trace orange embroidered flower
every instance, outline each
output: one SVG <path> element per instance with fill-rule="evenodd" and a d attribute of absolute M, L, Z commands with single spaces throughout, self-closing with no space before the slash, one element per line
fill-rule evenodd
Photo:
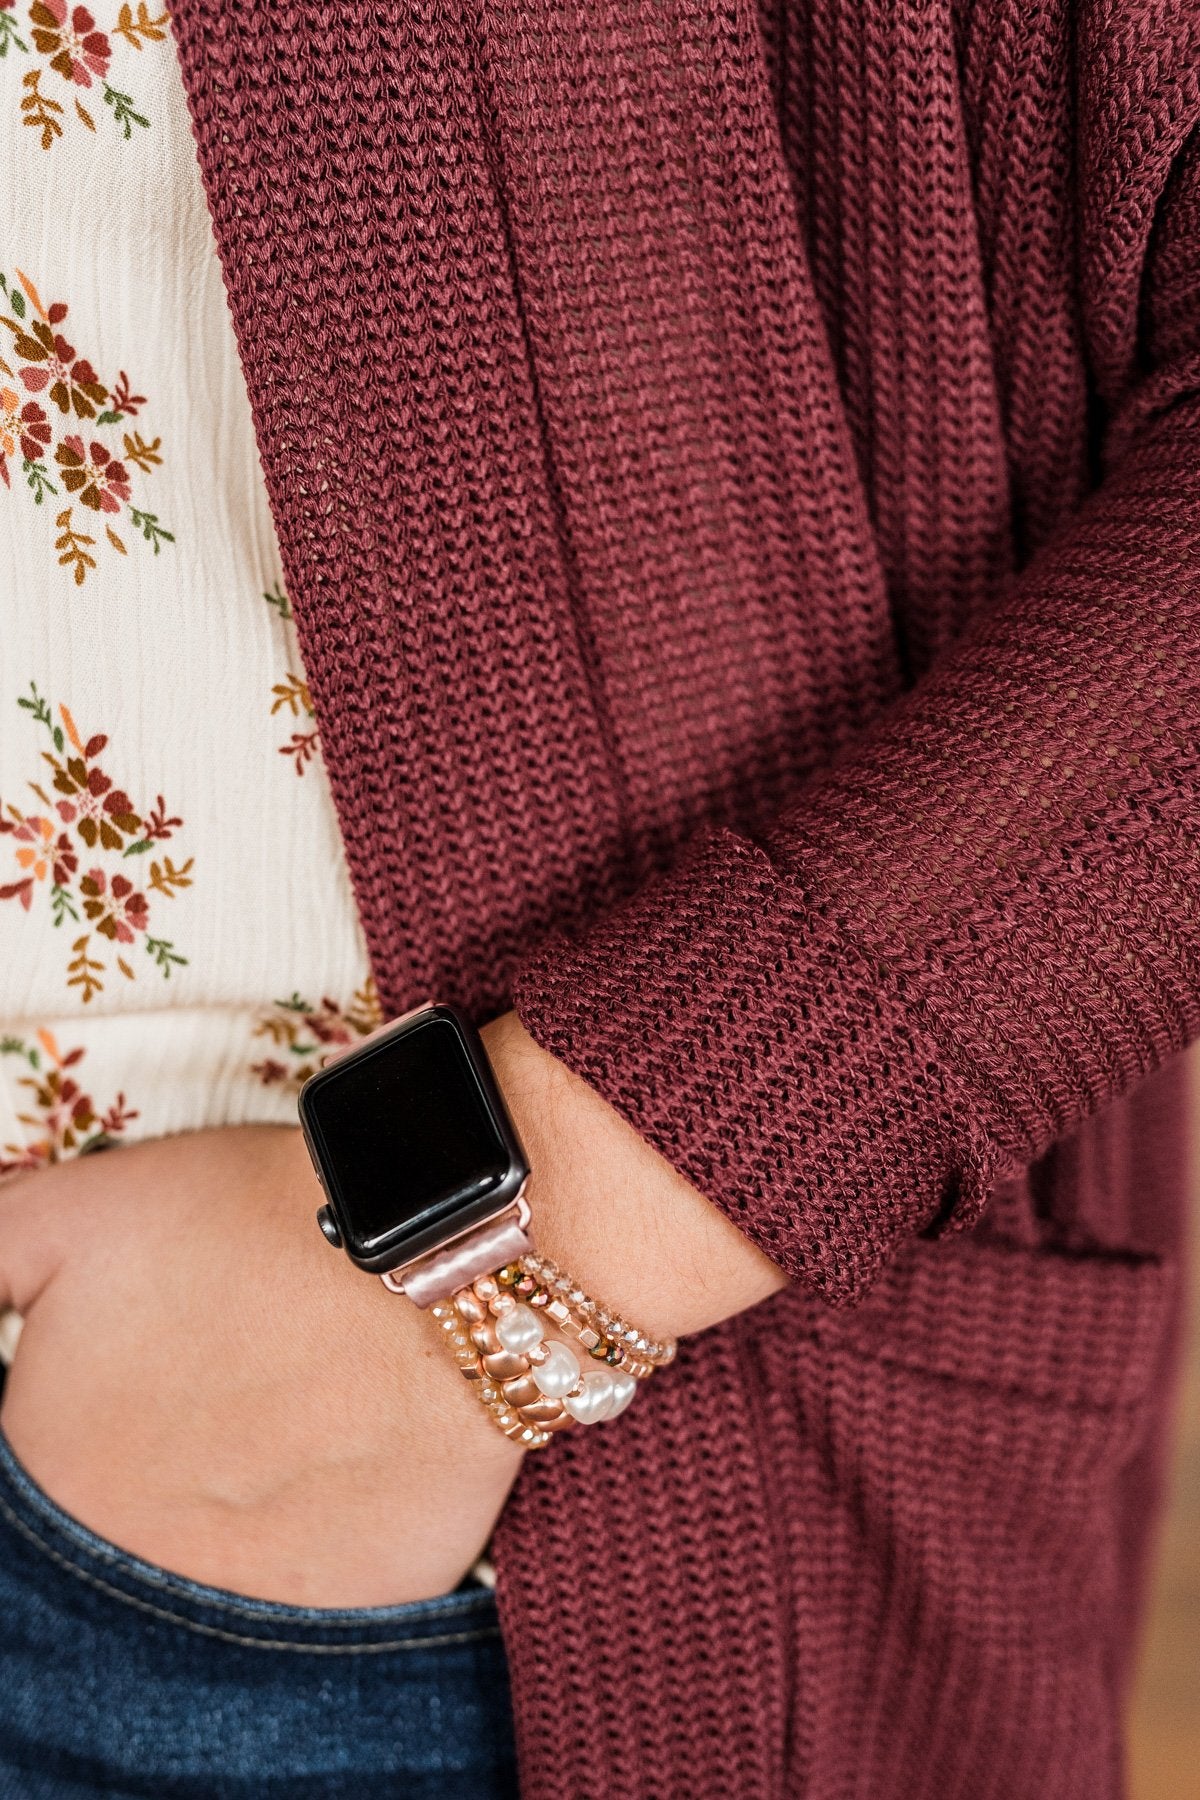
<path fill-rule="evenodd" d="M 43 882 L 49 873 L 57 886 L 66 886 L 77 867 L 77 858 L 66 833 L 59 833 L 56 840 L 54 824 L 49 820 L 38 815 L 22 816 L 14 807 L 11 818 L 0 821 L 0 831 L 12 834 L 15 848 L 15 860 L 22 873 L 20 880 L 0 888 L 0 898 L 18 898 L 25 911 L 30 909 L 35 884 Z"/>
<path fill-rule="evenodd" d="M 111 55 L 111 44 L 106 34 L 98 29 L 91 13 L 81 5 L 69 8 L 66 0 L 35 0 L 30 11 L 34 42 L 39 52 L 49 57 L 51 68 L 79 86 L 90 87 L 93 75 L 103 79 L 107 73 Z"/>
<path fill-rule="evenodd" d="M 50 1030 L 39 1029 L 36 1045 L 9 1036 L 0 1043 L 0 1055 L 19 1058 L 29 1070 L 16 1084 L 32 1096 L 24 1104 L 33 1110 L 18 1113 L 18 1122 L 25 1128 L 26 1142 L 5 1144 L 0 1155 L 0 1176 L 61 1161 L 66 1158 L 104 1148 L 121 1137 L 139 1114 L 128 1107 L 123 1093 L 103 1112 L 70 1070 L 77 1069 L 86 1054 L 82 1046 L 62 1053 Z"/>
<path fill-rule="evenodd" d="M 148 924 L 148 905 L 144 895 L 136 890 L 127 877 L 117 873 L 110 881 L 105 872 L 94 868 L 80 880 L 79 888 L 83 897 L 86 916 L 93 921 L 100 935 L 120 943 L 129 944 L 135 941 L 135 934 L 146 931 Z"/>
<path fill-rule="evenodd" d="M 109 513 L 119 512 L 122 504 L 129 501 L 131 492 L 129 476 L 124 464 L 114 458 L 104 445 L 94 441 L 86 447 L 81 437 L 72 434 L 56 447 L 55 458 L 63 472 L 63 483 L 68 492 L 77 493 L 82 503 L 93 510 Z"/>
<path fill-rule="evenodd" d="M 348 1045 L 368 1035 L 383 1022 L 383 1011 L 373 979 L 369 977 L 347 1006 L 327 996 L 315 1007 L 296 992 L 287 1000 L 276 1001 L 271 1010 L 263 1013 L 254 1027 L 253 1036 L 267 1038 L 290 1059 L 286 1062 L 273 1055 L 251 1065 L 251 1070 L 265 1087 L 286 1085 L 295 1091 L 321 1066 L 322 1055 L 329 1049 Z"/>
<path fill-rule="evenodd" d="M 24 870 L 36 881 L 44 880 L 50 868 L 49 846 L 54 838 L 54 827 L 48 819 L 41 817 L 28 817 L 16 828 L 15 839 L 17 844 L 16 859 L 18 866 Z"/>
<path fill-rule="evenodd" d="M 69 920 L 83 931 L 63 933 L 70 943 L 66 988 L 85 1006 L 104 988 L 109 971 L 103 940 L 116 947 L 132 944 L 139 933 L 154 965 L 164 979 L 189 962 L 168 937 L 150 934 L 150 900 L 124 871 L 139 866 L 123 859 L 145 855 L 160 842 L 171 839 L 182 819 L 169 813 L 161 794 L 143 817 L 96 761 L 110 741 L 103 732 L 84 737 L 65 703 L 53 710 L 33 682 L 19 699 L 18 706 L 49 734 L 50 745 L 41 756 L 52 772 L 54 795 L 49 818 L 25 814 L 15 804 L 0 805 L 0 839 L 11 837 L 19 879 L 0 886 L 0 901 L 17 899 L 28 912 L 35 892 L 43 893 L 52 926 L 61 927 Z M 192 886 L 192 856 L 176 864 L 169 855 L 148 859 L 147 888 L 166 902 Z M 122 857 L 118 871 L 91 866 L 80 876 L 80 839 L 92 854 Z M 111 961 L 124 978 L 136 980 L 135 968 L 117 951 Z M 32 778 L 27 785 L 46 804 L 46 791 Z"/>
<path fill-rule="evenodd" d="M 53 327 L 66 315 L 67 308 L 60 303 L 50 308 L 46 319 L 38 318 L 26 327 L 6 318 L 2 322 L 14 333 L 13 351 L 26 364 L 19 370 L 20 380 L 30 393 L 48 392 L 49 398 L 64 414 L 73 410 L 79 418 L 94 418 L 97 408 L 108 398 L 108 391 L 87 358 L 77 358 L 73 345 Z"/>
<path fill-rule="evenodd" d="M 9 483 L 6 459 L 15 455 L 18 449 L 28 461 L 37 462 L 50 443 L 51 427 L 44 411 L 34 400 L 21 404 L 20 396 L 13 389 L 0 389 L 0 478 Z"/>

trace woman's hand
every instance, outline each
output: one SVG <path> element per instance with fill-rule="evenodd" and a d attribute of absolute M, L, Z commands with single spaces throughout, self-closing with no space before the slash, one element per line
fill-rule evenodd
<path fill-rule="evenodd" d="M 455 1586 L 482 1550 L 520 1464 L 520 1453 L 494 1427 L 439 1341 L 436 1323 L 331 1250 L 313 1220 L 322 1196 L 297 1129 L 247 1127 L 203 1132 L 113 1150 L 8 1181 L 0 1189 L 0 1292 L 26 1317 L 0 1414 L 17 1456 L 57 1502 L 100 1535 L 179 1574 L 236 1592 L 295 1604 L 334 1607 L 386 1604 L 437 1595 Z"/>
<path fill-rule="evenodd" d="M 437 1595 L 456 1585 L 484 1547 L 520 1465 L 521 1453 L 498 1432 L 447 1354 L 434 1321 L 328 1247 L 313 1219 L 322 1196 L 298 1129 L 249 1127 L 208 1131 L 123 1148 L 12 1179 L 0 1186 L 0 1304 L 11 1302 L 26 1317 L 0 1418 L 18 1456 L 55 1500 L 96 1532 L 146 1559 L 202 1582 L 282 1602 L 327 1607 L 385 1604 Z M 510 1013 L 487 1028 L 484 1039 L 535 1170 L 530 1188 L 537 1244 L 599 1296 L 656 1334 L 700 1330 L 782 1286 L 782 1274 L 579 1079 L 539 1048 Z"/>

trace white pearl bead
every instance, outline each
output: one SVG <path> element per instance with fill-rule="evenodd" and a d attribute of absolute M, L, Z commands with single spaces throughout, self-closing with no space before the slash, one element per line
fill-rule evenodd
<path fill-rule="evenodd" d="M 613 1402 L 606 1417 L 614 1418 L 630 1404 L 637 1390 L 637 1382 L 633 1376 L 618 1369 L 612 1376 L 614 1395 Z"/>
<path fill-rule="evenodd" d="M 580 1370 L 578 1360 L 566 1345 L 555 1342 L 548 1345 L 546 1359 L 532 1368 L 533 1379 L 542 1393 L 549 1398 L 562 1398 L 579 1382 Z"/>
<path fill-rule="evenodd" d="M 518 1305 L 501 1315 L 495 1324 L 495 1335 L 504 1349 L 515 1354 L 525 1354 L 541 1342 L 544 1335 L 543 1324 L 534 1310 L 524 1305 Z"/>
<path fill-rule="evenodd" d="M 614 1382 L 612 1374 L 606 1370 L 589 1372 L 582 1377 L 581 1392 L 577 1394 L 568 1394 L 564 1400 L 565 1407 L 580 1423 L 587 1424 L 600 1421 L 610 1416 L 614 1395 Z"/>

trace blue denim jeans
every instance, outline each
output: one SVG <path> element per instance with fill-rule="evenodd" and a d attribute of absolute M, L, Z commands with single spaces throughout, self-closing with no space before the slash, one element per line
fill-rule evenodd
<path fill-rule="evenodd" d="M 202 1586 L 134 1558 L 69 1518 L 24 1472 L 0 1432 L 0 1797 L 4 1800 L 122 1800 L 126 1796 L 204 1800 L 307 1800 L 311 1797 L 513 1800 L 517 1792 L 506 1666 L 492 1593 L 473 1581 L 438 1599 L 391 1607 L 337 1611 L 274 1605 Z"/>

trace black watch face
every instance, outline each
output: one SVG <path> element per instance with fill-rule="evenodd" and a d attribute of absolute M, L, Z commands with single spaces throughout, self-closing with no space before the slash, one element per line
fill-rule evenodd
<path fill-rule="evenodd" d="M 430 1234 L 437 1240 L 466 1227 L 514 1197 L 526 1172 L 523 1158 L 477 1033 L 466 1021 L 448 1008 L 435 1008 L 314 1075 L 301 1094 L 300 1108 L 303 1125 L 346 1249 L 355 1259 L 377 1266 L 390 1266 L 425 1247 L 418 1240 Z"/>

